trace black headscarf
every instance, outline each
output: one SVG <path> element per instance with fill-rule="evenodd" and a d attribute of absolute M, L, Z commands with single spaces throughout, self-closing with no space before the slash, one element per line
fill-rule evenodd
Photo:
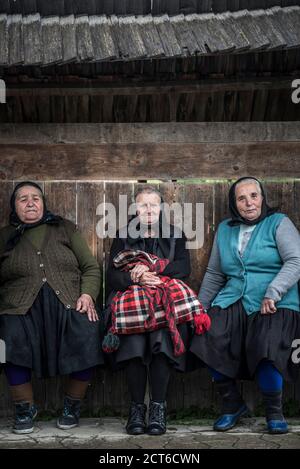
<path fill-rule="evenodd" d="M 255 178 L 250 176 L 246 176 L 239 179 L 230 187 L 229 194 L 229 208 L 232 219 L 227 223 L 231 226 L 234 226 L 244 224 L 251 226 L 256 225 L 267 217 L 273 214 L 278 211 L 278 208 L 272 208 L 267 204 L 266 195 L 263 187 L 260 181 Z M 261 215 L 257 219 L 253 220 L 248 220 L 240 215 L 236 205 L 236 201 L 235 190 L 237 185 L 242 181 L 247 179 L 251 179 L 255 181 L 259 184 L 261 190 L 262 198 L 263 196 Z"/>
<path fill-rule="evenodd" d="M 9 221 L 10 225 L 14 226 L 15 229 L 9 238 L 6 245 L 5 250 L 8 251 L 13 249 L 17 244 L 20 240 L 24 232 L 28 229 L 30 229 L 43 224 L 58 224 L 63 219 L 58 216 L 47 210 L 45 198 L 42 190 L 39 185 L 33 182 L 29 181 L 22 181 L 15 187 L 10 200 L 11 214 L 10 212 Z M 42 218 L 38 221 L 34 223 L 25 223 L 20 220 L 16 212 L 15 204 L 17 191 L 24 186 L 31 186 L 37 188 L 41 192 L 43 200 L 43 205 L 44 209 Z"/>

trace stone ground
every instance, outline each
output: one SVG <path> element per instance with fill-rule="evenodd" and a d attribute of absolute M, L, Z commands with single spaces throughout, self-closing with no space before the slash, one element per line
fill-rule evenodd
<path fill-rule="evenodd" d="M 300 449 L 300 420 L 289 419 L 290 431 L 287 435 L 270 435 L 266 433 L 265 421 L 261 418 L 246 418 L 234 429 L 226 433 L 212 432 L 212 420 L 199 422 L 199 425 L 183 425 L 169 424 L 167 434 L 157 437 L 144 435 L 140 436 L 130 436 L 126 434 L 124 427 L 125 421 L 117 418 L 87 419 L 82 418 L 80 422 L 80 426 L 69 431 L 63 431 L 57 428 L 54 421 L 36 421 L 34 433 L 27 435 L 16 435 L 11 432 L 12 420 L 0 419 L 0 449 L 7 448 L 68 448 L 119 449 L 206 449 L 248 448 L 255 449 Z"/>

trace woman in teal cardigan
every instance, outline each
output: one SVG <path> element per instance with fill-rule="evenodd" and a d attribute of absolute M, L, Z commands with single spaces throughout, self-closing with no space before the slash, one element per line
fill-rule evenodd
<path fill-rule="evenodd" d="M 215 238 L 208 266 L 199 293 L 200 302 L 207 308 L 212 321 L 211 329 L 204 336 L 195 336 L 190 349 L 210 370 L 222 399 L 222 413 L 213 426 L 216 431 L 225 431 L 233 427 L 241 417 L 248 413 L 248 409 L 238 391 L 236 384 L 236 378 L 257 378 L 265 406 L 267 425 L 269 433 L 287 433 L 288 427 L 282 412 L 282 396 L 283 380 L 295 380 L 298 369 L 291 359 L 293 340 L 299 337 L 300 311 L 298 287 L 297 283 L 300 277 L 300 237 L 296 228 L 287 216 L 268 206 L 264 190 L 260 182 L 254 178 L 244 177 L 235 182 L 229 190 L 229 204 L 231 219 L 223 221 L 219 226 Z"/>

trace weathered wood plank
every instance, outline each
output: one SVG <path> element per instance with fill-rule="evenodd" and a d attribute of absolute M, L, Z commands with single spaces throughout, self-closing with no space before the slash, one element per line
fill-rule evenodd
<path fill-rule="evenodd" d="M 204 15 L 203 20 L 206 24 L 210 37 L 209 41 L 214 41 L 213 42 L 219 52 L 223 53 L 227 52 L 227 53 L 231 52 L 235 50 L 235 42 L 232 38 L 227 32 L 222 23 L 214 15 L 208 14 L 209 15 Z M 210 49 L 210 42 L 208 44 Z"/>
<path fill-rule="evenodd" d="M 184 405 L 184 377 L 181 373 L 177 373 L 173 371 L 170 378 L 167 395 L 167 404 L 169 413 L 178 409 L 183 409 Z"/>
<path fill-rule="evenodd" d="M 162 44 L 165 52 L 165 55 L 169 57 L 175 57 L 181 55 L 181 48 L 178 42 L 173 28 L 169 20 L 168 14 L 161 17 L 154 17 L 153 21 L 158 31 L 160 38 Z"/>
<path fill-rule="evenodd" d="M 94 255 L 99 255 L 100 259 L 99 259 L 102 263 L 102 242 L 101 238 L 98 238 L 96 231 L 96 225 L 98 220 L 97 211 L 98 205 L 104 202 L 104 188 L 103 183 L 86 183 L 79 182 L 76 184 L 77 204 L 77 217 L 76 221 L 81 232 L 85 238 L 91 250 Z"/>
<path fill-rule="evenodd" d="M 87 414 L 92 417 L 99 417 L 102 412 L 103 414 L 104 402 L 104 391 L 105 377 L 106 371 L 102 369 L 98 368 L 94 371 L 93 378 L 88 388 L 84 404 L 84 411 L 89 413 Z"/>
<path fill-rule="evenodd" d="M 153 0 L 152 5 L 152 14 L 156 15 L 160 14 L 164 14 L 166 13 L 172 15 L 178 13 L 179 9 L 179 0 L 171 0 L 173 1 L 167 0 Z"/>
<path fill-rule="evenodd" d="M 172 25 L 176 35 L 176 37 L 181 48 L 183 54 L 188 55 L 188 54 L 192 55 L 196 53 L 200 53 L 203 52 L 199 46 L 193 31 L 189 26 L 188 22 L 184 21 L 184 15 L 178 15 L 171 18 L 170 17 L 170 21 Z"/>
<path fill-rule="evenodd" d="M 35 83 L 34 87 L 21 85 L 10 84 L 7 88 L 7 96 L 22 96 L 27 95 L 31 97 L 40 96 L 48 96 L 52 95 L 59 96 L 79 96 L 83 95 L 92 96 L 139 95 L 160 95 L 166 93 L 190 94 L 211 92 L 221 92 L 230 91 L 234 92 L 252 90 L 279 90 L 283 89 L 291 91 L 291 79 L 284 76 L 271 77 L 254 77 L 251 79 L 243 78 L 237 79 L 233 78 L 211 79 L 194 81 L 190 81 L 186 84 L 182 82 L 167 82 L 147 83 L 143 85 L 123 85 L 118 87 L 104 86 L 101 83 L 96 85 L 89 82 L 89 86 L 77 86 L 66 84 L 62 87 L 55 85 L 46 87 L 40 83 Z M 246 68 L 247 62 L 244 63 Z"/>
<path fill-rule="evenodd" d="M 188 373 L 184 374 L 183 380 L 184 384 L 184 394 L 183 398 L 184 400 L 183 407 L 186 409 L 193 407 L 203 410 L 205 409 L 209 411 L 211 410 L 212 406 L 216 406 L 214 397 L 213 388 L 213 383 L 207 369 L 203 368 L 193 371 L 192 373 Z"/>
<path fill-rule="evenodd" d="M 23 14 L 27 15 L 30 14 L 35 13 L 37 10 L 37 0 L 23 0 Z"/>
<path fill-rule="evenodd" d="M 51 97 L 50 98 L 50 105 L 51 121 L 58 122 L 64 122 L 64 113 L 65 109 L 64 102 L 65 101 L 63 96 L 53 96 Z"/>
<path fill-rule="evenodd" d="M 223 27 L 235 46 L 235 52 L 245 51 L 250 48 L 250 42 L 246 37 L 238 23 L 234 19 L 232 15 L 228 12 L 217 15 L 217 16 Z"/>
<path fill-rule="evenodd" d="M 196 15 L 188 15 L 186 19 L 189 24 L 189 26 L 192 30 L 198 43 L 201 53 L 206 54 L 208 51 L 212 53 L 218 53 L 218 46 L 213 35 L 212 37 L 208 28 L 207 22 L 203 20 L 197 20 L 200 18 Z"/>
<path fill-rule="evenodd" d="M 225 143 L 173 144 L 169 143 L 157 144 L 115 144 L 89 145 L 83 144 L 71 145 L 67 144 L 45 145 L 1 144 L 0 149 L 1 154 L 0 179 L 5 180 L 31 178 L 39 177 L 47 180 L 80 179 L 89 180 L 102 179 L 130 179 L 134 178 L 141 179 L 155 178 L 164 179 L 191 178 L 232 178 L 247 174 L 255 174 L 259 177 L 293 177 L 300 174 L 300 142 L 258 142 L 233 144 Z M 56 168 L 60 168 L 59 174 Z"/>
<path fill-rule="evenodd" d="M 5 14 L 1 14 L 0 17 L 0 42 L 1 46 L 0 51 L 0 64 L 2 65 L 7 64 L 8 60 L 8 34 L 7 15 Z"/>
<path fill-rule="evenodd" d="M 5 418 L 9 417 L 14 414 L 13 413 L 13 406 L 11 398 L 8 387 L 8 384 L 3 372 L 0 378 L 0 416 L 1 418 Z"/>
<path fill-rule="evenodd" d="M 77 52 L 77 56 L 79 61 L 90 60 L 94 58 L 94 54 L 88 16 L 80 16 L 75 19 L 76 30 Z"/>
<path fill-rule="evenodd" d="M 100 266 L 101 273 L 101 277 L 103 280 L 103 239 L 98 236 L 96 229 L 98 220 L 97 209 L 98 205 L 104 202 L 104 186 L 102 182 L 92 183 L 86 183 L 78 182 L 76 186 L 77 202 L 77 217 L 76 221 L 80 231 L 87 242 L 94 256 L 96 256 Z M 102 305 L 103 291 L 103 282 L 102 280 L 99 298 L 100 305 Z"/>
<path fill-rule="evenodd" d="M 42 60 L 41 39 L 41 19 L 39 14 L 35 14 L 33 15 L 29 15 L 23 19 L 23 30 L 24 52 L 24 64 L 40 64 Z"/>
<path fill-rule="evenodd" d="M 1 124 L 0 129 L 0 144 L 21 144 L 32 143 L 36 144 L 75 143 L 89 143 L 98 144 L 121 143 L 212 143 L 269 142 L 292 142 L 300 140 L 300 126 L 297 122 L 197 122 L 161 123 L 138 123 L 102 124 L 67 124 L 63 125 L 55 124 Z M 67 114 L 75 114 L 69 111 L 70 106 L 77 108 L 77 102 L 68 97 L 65 100 Z M 100 106 L 103 107 L 103 101 L 99 101 Z M 97 113 L 95 109 L 91 113 Z"/>
<path fill-rule="evenodd" d="M 22 15 L 14 15 L 9 17 L 8 22 L 9 47 L 9 63 L 12 65 L 23 63 L 24 59 L 23 33 Z"/>
<path fill-rule="evenodd" d="M 89 21 L 91 34 L 94 52 L 94 56 L 95 60 L 109 60 L 114 59 L 118 57 L 118 51 L 116 47 L 112 33 L 112 28 L 111 23 L 107 17 L 103 15 L 104 16 L 93 16 L 89 18 Z"/>
<path fill-rule="evenodd" d="M 6 225 L 9 224 L 10 204 L 10 198 L 13 191 L 13 182 L 11 181 L 2 181 L 0 184 L 0 195 L 1 209 L 0 226 L 1 228 Z"/>
<path fill-rule="evenodd" d="M 147 56 L 147 51 L 144 45 L 139 29 L 139 25 L 135 23 L 133 16 L 125 17 L 120 17 L 112 16 L 111 18 L 112 26 L 121 56 L 125 58 L 135 59 L 139 59 Z"/>
<path fill-rule="evenodd" d="M 50 117 L 51 113 L 50 108 L 50 103 L 51 97 L 40 97 L 40 98 L 36 104 L 37 104 L 38 121 L 41 123 L 46 123 L 50 121 Z"/>
<path fill-rule="evenodd" d="M 63 58 L 62 41 L 60 22 L 60 17 L 51 17 L 49 18 L 43 18 L 41 23 L 42 29 L 43 56 L 43 64 L 46 65 L 61 62 Z"/>
<path fill-rule="evenodd" d="M 258 24 L 254 21 L 248 10 L 241 10 L 243 11 L 234 12 L 233 15 L 234 20 L 240 27 L 242 32 L 245 36 L 249 42 L 252 50 L 261 50 L 268 47 L 270 45 L 270 41 L 266 36 L 263 30 L 260 29 Z"/>
<path fill-rule="evenodd" d="M 299 217 L 300 212 L 298 203 L 295 199 L 295 187 L 292 181 L 286 182 L 266 182 L 265 184 L 267 195 L 268 200 L 271 206 L 278 207 L 280 211 L 286 214 L 292 219 L 297 215 Z"/>
<path fill-rule="evenodd" d="M 113 372 L 106 370 L 103 377 L 103 382 L 104 396 L 103 401 L 105 407 L 116 413 L 122 413 L 124 417 L 128 411 L 130 401 L 127 382 L 126 379 L 126 371 L 124 370 L 117 372 Z"/>
<path fill-rule="evenodd" d="M 25 96 L 21 98 L 22 108 L 23 118 L 25 118 L 28 122 L 32 123 L 37 121 L 37 107 L 35 101 L 33 100 L 28 96 Z"/>
<path fill-rule="evenodd" d="M 287 48 L 291 48 L 295 47 L 295 34 L 294 34 L 289 26 L 287 27 L 288 21 L 287 24 L 283 15 L 280 7 L 276 6 L 276 7 L 270 9 L 269 13 L 268 14 L 271 21 L 274 26 L 275 29 L 281 34 L 285 41 L 287 45 Z"/>
<path fill-rule="evenodd" d="M 253 12 L 249 12 L 259 26 L 260 29 L 264 31 L 266 35 L 270 42 L 269 49 L 275 50 L 280 49 L 286 46 L 286 41 L 278 29 L 276 29 L 273 23 L 271 18 L 272 16 L 272 12 L 268 10 L 266 13 L 264 10 L 256 10 Z"/>
<path fill-rule="evenodd" d="M 225 219 L 229 217 L 229 204 L 228 197 L 229 189 L 231 184 L 228 182 L 222 182 L 214 184 L 214 213 L 213 232 L 215 233 L 217 229 L 220 222 Z"/>
<path fill-rule="evenodd" d="M 48 2 L 46 0 L 46 2 L 42 0 L 36 0 L 38 5 L 37 9 L 41 14 L 41 16 L 54 16 L 58 15 L 63 14 L 64 10 L 64 4 L 65 3 L 60 0 L 52 0 Z M 79 2 L 73 2 L 75 8 L 75 5 Z"/>
<path fill-rule="evenodd" d="M 151 0 L 126 0 L 126 14 L 129 15 L 144 15 L 150 13 L 151 9 Z"/>
<path fill-rule="evenodd" d="M 300 15 L 300 7 L 294 7 L 283 9 L 278 8 L 280 7 L 276 7 L 272 9 L 274 16 L 272 16 L 272 20 L 275 24 L 285 39 L 287 43 L 287 48 L 292 48 L 299 47 L 300 41 L 299 21 Z"/>
<path fill-rule="evenodd" d="M 62 37 L 63 59 L 65 63 L 75 60 L 77 56 L 76 31 L 74 15 L 69 15 L 69 16 L 61 18 L 60 19 L 61 31 Z"/>
<path fill-rule="evenodd" d="M 161 57 L 165 55 L 165 52 L 158 33 L 154 24 L 152 15 L 148 15 L 143 17 L 139 20 L 139 26 L 141 31 L 142 37 L 146 50 L 148 57 Z"/>
<path fill-rule="evenodd" d="M 190 243 L 190 250 L 192 273 L 189 279 L 189 283 L 194 290 L 198 292 L 200 284 L 204 275 L 208 261 L 213 239 L 213 224 L 214 202 L 214 186 L 210 184 L 186 184 L 174 185 L 174 192 L 173 201 L 178 203 L 183 207 L 185 203 L 191 204 L 192 210 L 190 213 L 188 208 L 183 214 L 185 215 L 184 220 L 183 229 Z M 197 236 L 193 233 L 197 230 Z"/>
<path fill-rule="evenodd" d="M 47 203 L 47 207 L 54 213 L 70 220 L 74 223 L 76 223 L 76 182 L 65 182 L 45 182 L 45 195 Z"/>
<path fill-rule="evenodd" d="M 295 203 L 295 207 L 297 207 L 297 209 L 293 214 L 293 221 L 296 225 L 299 231 L 300 231 L 300 212 L 299 208 L 300 192 L 300 183 L 299 181 L 295 181 L 294 184 L 294 190 L 293 194 Z M 299 394 L 299 398 L 300 400 L 300 396 Z"/>

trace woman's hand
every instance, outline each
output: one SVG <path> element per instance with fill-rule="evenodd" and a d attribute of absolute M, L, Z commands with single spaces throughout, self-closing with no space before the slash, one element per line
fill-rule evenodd
<path fill-rule="evenodd" d="M 98 317 L 94 304 L 94 302 L 90 295 L 86 294 L 82 294 L 77 301 L 76 307 L 76 311 L 77 311 L 83 314 L 87 314 L 89 321 L 94 322 L 98 321 Z"/>
<path fill-rule="evenodd" d="M 261 314 L 265 315 L 266 314 L 274 314 L 277 310 L 274 300 L 273 300 L 269 298 L 264 298 L 261 305 Z"/>
<path fill-rule="evenodd" d="M 149 271 L 149 267 L 145 266 L 147 265 L 140 264 L 138 264 L 130 271 L 131 279 L 134 283 L 138 283 L 142 274 Z"/>
<path fill-rule="evenodd" d="M 139 280 L 139 284 L 143 286 L 154 287 L 163 283 L 157 275 L 156 273 L 152 272 L 144 272 L 141 276 Z"/>

